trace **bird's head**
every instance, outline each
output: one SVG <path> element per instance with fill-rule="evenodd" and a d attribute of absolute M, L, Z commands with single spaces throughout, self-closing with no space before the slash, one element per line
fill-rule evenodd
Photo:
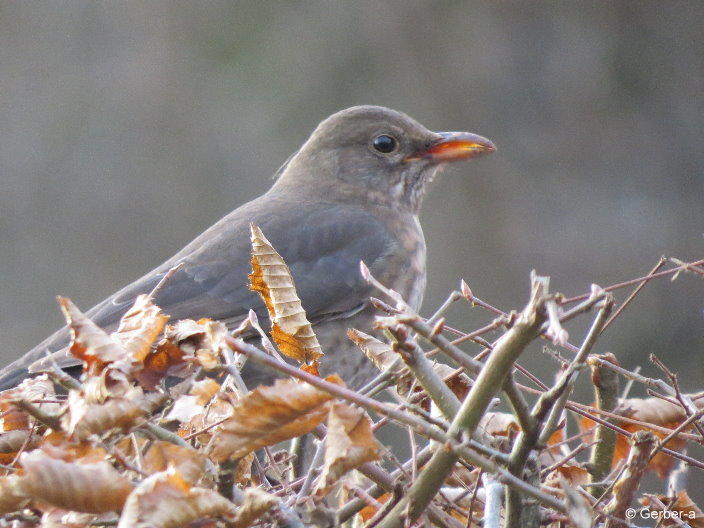
<path fill-rule="evenodd" d="M 496 148 L 489 139 L 467 132 L 432 132 L 405 114 L 380 106 L 356 106 L 336 113 L 321 122 L 308 140 L 284 168 L 280 178 L 284 184 L 318 184 L 323 188 L 332 183 L 359 190 L 361 195 L 381 197 L 390 202 L 417 212 L 427 187 L 441 166 L 449 162 L 472 158 L 493 152 Z"/>

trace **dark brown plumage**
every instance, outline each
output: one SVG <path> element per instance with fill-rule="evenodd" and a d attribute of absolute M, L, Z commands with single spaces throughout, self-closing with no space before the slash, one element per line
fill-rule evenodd
<path fill-rule="evenodd" d="M 249 222 L 256 223 L 289 265 L 305 310 L 326 355 L 321 370 L 335 370 L 353 386 L 362 383 L 370 374 L 362 355 L 346 340 L 345 329 L 352 326 L 369 332 L 373 317 L 369 303 L 370 289 L 359 274 L 359 262 L 363 260 L 378 279 L 401 294 L 414 308 L 420 306 L 425 286 L 425 243 L 417 215 L 426 189 L 441 164 L 494 151 L 491 141 L 469 133 L 433 133 L 404 114 L 383 107 L 361 106 L 340 111 L 323 121 L 297 153 L 281 169 L 270 191 L 233 211 L 160 266 L 91 309 L 87 314 L 100 326 L 111 331 L 138 294 L 150 292 L 167 271 L 179 263 L 181 267 L 156 296 L 157 304 L 173 319 L 208 317 L 224 321 L 230 327 L 236 326 L 253 307 L 262 320 L 267 314 L 258 296 L 246 288 L 250 254 Z M 34 363 L 45 358 L 45 351 L 60 352 L 68 343 L 69 333 L 63 328 L 0 372 L 0 389 L 11 387 L 25 377 Z M 268 375 L 250 367 L 244 378 L 251 386 L 266 379 Z"/>

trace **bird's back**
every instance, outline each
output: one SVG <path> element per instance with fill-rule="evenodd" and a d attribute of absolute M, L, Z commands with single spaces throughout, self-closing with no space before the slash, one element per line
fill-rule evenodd
<path fill-rule="evenodd" d="M 392 209 L 370 207 L 362 204 L 334 202 L 310 193 L 284 193 L 271 191 L 230 213 L 161 265 L 89 310 L 87 314 L 96 324 L 107 331 L 112 331 L 138 295 L 150 292 L 170 269 L 180 263 L 180 268 L 160 289 L 154 301 L 172 320 L 210 318 L 224 321 L 230 327 L 237 325 L 253 308 L 263 320 L 267 314 L 262 302 L 248 287 L 250 259 L 249 223 L 256 223 L 289 265 L 305 310 L 321 338 L 322 348 L 340 348 L 341 340 L 333 333 L 341 333 L 343 340 L 346 326 L 357 326 L 369 331 L 371 316 L 367 301 L 372 291 L 359 274 L 359 262 L 364 261 L 378 278 L 409 299 L 415 305 L 419 304 L 425 283 L 425 247 L 417 220 Z M 0 371 L 0 389 L 10 388 L 27 376 L 27 369 L 50 352 L 62 351 L 69 344 L 70 336 L 66 327 L 52 335 L 18 360 Z M 61 366 L 76 362 L 64 352 L 56 356 Z M 333 326 L 332 321 L 344 321 Z"/>

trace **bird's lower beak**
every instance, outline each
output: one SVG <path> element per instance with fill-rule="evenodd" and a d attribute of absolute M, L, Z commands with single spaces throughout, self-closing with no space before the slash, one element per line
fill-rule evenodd
<path fill-rule="evenodd" d="M 486 138 L 469 132 L 439 132 L 437 140 L 430 144 L 427 148 L 408 157 L 405 161 L 411 161 L 423 159 L 428 159 L 440 163 L 449 162 L 473 158 L 494 152 L 497 149 L 493 142 Z"/>

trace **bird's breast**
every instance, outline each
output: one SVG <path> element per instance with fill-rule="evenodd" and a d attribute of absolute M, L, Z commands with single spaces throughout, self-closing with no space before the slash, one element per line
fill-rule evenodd
<path fill-rule="evenodd" d="M 424 236 L 418 218 L 414 215 L 400 215 L 389 222 L 390 230 L 394 236 L 396 243 L 386 267 L 385 277 L 378 277 L 382 282 L 399 293 L 414 310 L 418 310 L 422 302 L 426 284 L 426 246 Z"/>

